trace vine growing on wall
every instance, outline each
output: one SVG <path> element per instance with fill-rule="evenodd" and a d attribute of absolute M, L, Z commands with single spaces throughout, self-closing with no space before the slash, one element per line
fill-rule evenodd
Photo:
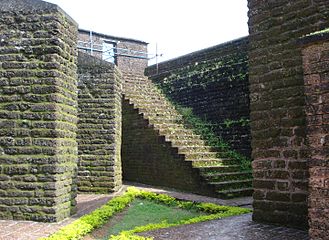
<path fill-rule="evenodd" d="M 236 81 L 244 81 L 247 77 L 247 73 L 246 64 L 248 60 L 246 54 L 234 54 L 229 56 L 223 57 L 209 61 L 203 61 L 193 65 L 189 65 L 185 67 L 176 70 L 165 77 L 160 77 L 160 79 L 155 79 L 158 77 L 155 77 L 154 81 L 162 90 L 166 95 L 171 94 L 177 91 L 180 91 L 186 88 L 189 89 L 196 87 L 201 87 L 204 89 L 212 82 L 216 82 L 222 79 L 228 79 L 229 82 Z"/>
<path fill-rule="evenodd" d="M 174 104 L 177 110 L 183 117 L 184 121 L 192 126 L 195 133 L 199 135 L 205 140 L 208 145 L 213 147 L 219 150 L 221 157 L 225 156 L 226 157 L 231 158 L 235 160 L 240 164 L 241 170 L 251 170 L 251 160 L 234 150 L 222 139 L 216 136 L 212 128 L 212 124 L 198 117 L 193 114 L 192 108 L 188 108 L 182 107 L 176 104 Z"/>
<path fill-rule="evenodd" d="M 237 119 L 239 120 L 225 119 L 225 122 L 224 120 L 223 124 L 225 128 L 229 128 L 233 126 L 233 125 L 246 126 L 250 124 L 250 120 L 242 117 L 243 118 Z"/>

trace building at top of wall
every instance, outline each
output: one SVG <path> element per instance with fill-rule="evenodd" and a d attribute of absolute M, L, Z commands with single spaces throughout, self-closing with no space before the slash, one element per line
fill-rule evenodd
<path fill-rule="evenodd" d="M 78 49 L 99 58 L 116 64 L 121 71 L 121 72 L 126 73 L 143 74 L 144 70 L 147 66 L 149 57 L 148 56 L 147 47 L 148 43 L 143 41 L 138 40 L 129 38 L 117 37 L 100 33 L 95 32 L 88 30 L 79 29 L 78 42 Z"/>

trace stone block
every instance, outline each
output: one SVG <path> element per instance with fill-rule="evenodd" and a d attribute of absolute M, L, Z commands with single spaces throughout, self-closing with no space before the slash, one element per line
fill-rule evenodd
<path fill-rule="evenodd" d="M 78 190 L 84 192 L 90 192 L 107 193 L 115 191 L 120 188 L 122 179 L 121 172 L 121 108 L 121 104 L 122 84 L 121 75 L 115 66 L 112 64 L 80 52 L 79 55 L 79 99 L 78 97 L 79 108 L 78 117 L 79 115 L 78 134 L 79 163 L 78 178 Z"/>
<path fill-rule="evenodd" d="M 74 207 L 74 188 L 61 194 L 53 194 L 51 198 L 47 199 L 40 192 L 44 191 L 47 185 L 52 184 L 59 187 L 64 181 L 60 176 L 65 173 L 71 181 L 75 176 L 73 171 L 77 156 L 75 136 L 76 110 L 71 106 L 76 106 L 76 48 L 77 24 L 62 10 L 57 5 L 37 0 L 18 1 L 4 0 L 0 4 L 0 35 L 2 40 L 0 46 L 0 60 L 1 79 L 0 90 L 1 94 L 0 121 L 2 125 L 1 130 L 0 149 L 2 150 L 1 163 L 3 178 L 0 188 L 7 190 L 7 196 L 0 197 L 1 207 L 5 208 L 5 204 L 14 206 L 5 210 L 5 218 L 44 221 L 59 221 L 71 213 L 70 206 Z M 36 35 L 41 32 L 48 33 L 41 38 Z M 28 204 L 30 207 L 14 207 Z M 42 207 L 47 202 L 49 209 Z M 49 172 L 55 177 L 50 179 Z M 66 48 L 65 52 L 59 48 Z M 58 190 L 54 188 L 52 192 Z M 62 161 L 62 165 L 58 164 Z"/>

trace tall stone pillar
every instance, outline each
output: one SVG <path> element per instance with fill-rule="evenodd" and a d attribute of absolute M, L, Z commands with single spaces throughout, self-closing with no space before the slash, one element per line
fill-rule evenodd
<path fill-rule="evenodd" d="M 38 0 L 0 0 L 0 7 L 0 219 L 17 219 L 52 222 L 61 220 L 70 215 L 75 210 L 77 159 L 76 127 L 77 117 L 77 79 L 76 54 L 77 24 L 64 12 L 58 6 Z"/>
<path fill-rule="evenodd" d="M 249 14 L 250 49 L 249 56 L 249 68 L 251 123 L 252 146 L 254 185 L 254 205 L 253 220 L 294 226 L 301 228 L 307 228 L 308 222 L 308 183 L 309 177 L 308 164 L 310 153 L 307 147 L 304 85 L 301 48 L 297 41 L 302 36 L 322 28 L 329 23 L 328 18 L 329 1 L 291 0 L 248 0 Z"/>
<path fill-rule="evenodd" d="M 305 92 L 306 98 L 307 132 L 307 138 L 310 152 L 309 171 L 310 176 L 309 187 L 309 199 L 308 203 L 309 207 L 309 215 L 310 235 L 311 239 L 327 239 L 329 231 L 329 141 L 329 64 L 329 32 L 320 32 L 302 39 L 302 45 Z"/>
<path fill-rule="evenodd" d="M 109 193 L 119 190 L 122 186 L 121 151 L 121 147 L 122 85 L 122 77 L 120 72 L 115 65 L 79 51 L 78 64 L 79 92 L 78 102 L 79 108 L 78 116 L 79 116 L 77 141 L 78 140 L 79 159 L 78 174 L 78 187 L 79 191 L 84 192 Z"/>

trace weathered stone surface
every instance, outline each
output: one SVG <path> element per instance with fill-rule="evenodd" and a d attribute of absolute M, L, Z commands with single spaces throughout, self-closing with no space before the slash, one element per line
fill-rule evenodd
<path fill-rule="evenodd" d="M 122 89 L 121 74 L 117 69 L 115 65 L 104 61 L 81 52 L 79 52 L 78 65 L 79 84 L 78 115 L 79 119 L 78 128 L 78 144 L 79 156 L 78 187 L 79 191 L 88 192 L 99 192 L 106 193 L 116 191 L 120 188 L 122 183 L 121 168 L 121 107 Z"/>
<path fill-rule="evenodd" d="M 2 0 L 0 4 L 0 11 L 37 11 L 54 10 L 58 10 L 58 6 L 44 1 L 38 0 Z"/>
<path fill-rule="evenodd" d="M 311 95 L 307 93 L 316 91 L 325 86 L 314 85 L 304 89 L 301 47 L 297 44 L 297 40 L 304 35 L 328 26 L 328 1 L 306 1 L 302 0 L 292 1 L 285 0 L 277 1 L 249 0 L 249 58 L 250 108 L 253 164 L 254 174 L 254 186 L 255 190 L 253 219 L 257 221 L 263 221 L 295 226 L 301 228 L 307 228 L 308 163 L 309 157 L 314 154 L 308 150 L 305 110 L 305 92 L 308 99 Z M 328 66 L 324 63 L 318 63 L 303 69 L 307 73 L 306 81 L 317 83 L 321 77 L 316 73 L 320 69 Z M 316 115 L 321 114 L 322 109 L 317 106 L 310 108 L 306 106 L 306 110 Z M 312 54 L 312 62 L 320 56 Z M 313 118 L 311 122 L 317 122 L 321 120 Z M 313 128 L 315 132 L 319 129 Z"/>
<path fill-rule="evenodd" d="M 250 139 L 249 112 L 248 63 L 247 51 L 248 49 L 248 38 L 246 37 L 188 54 L 175 59 L 163 62 L 159 64 L 148 67 L 145 72 L 164 92 L 173 102 L 185 107 L 192 108 L 195 115 L 209 122 L 215 134 L 229 144 L 234 149 L 246 156 L 250 158 L 251 154 Z"/>
<path fill-rule="evenodd" d="M 305 231 L 289 228 L 257 223 L 251 220 L 251 214 L 242 214 L 244 215 L 199 223 L 186 225 L 164 229 L 155 230 L 138 234 L 147 237 L 153 237 L 160 240 L 173 239 L 178 239 L 201 240 L 206 238 L 208 240 L 216 240 L 220 239 L 225 240 L 236 240 L 240 239 L 249 240 L 281 239 L 290 240 L 308 240 L 307 232 Z"/>
<path fill-rule="evenodd" d="M 320 33 L 302 39 L 303 43 L 303 47 L 302 51 L 303 57 L 304 80 L 306 99 L 307 131 L 307 138 L 310 152 L 309 171 L 309 213 L 310 237 L 313 239 L 325 239 L 328 237 L 329 227 L 328 221 L 329 217 L 328 213 L 329 209 L 329 156 L 329 127 L 329 122 L 325 119 L 329 119 L 329 111 L 323 109 L 328 109 L 329 103 L 327 97 L 329 93 L 329 87 L 322 87 L 329 84 L 329 79 L 326 77 L 329 72 L 327 64 L 327 53 L 329 49 L 329 33 Z"/>
<path fill-rule="evenodd" d="M 7 192 L 0 197 L 1 218 L 43 221 L 60 221 L 75 211 L 77 147 L 76 139 L 77 103 L 76 46 L 77 26 L 75 22 L 57 6 L 46 2 L 36 0 L 18 1 L 2 0 L 0 4 L 0 96 L 0 167 L 1 181 L 0 188 Z M 47 33 L 40 36 L 41 32 Z"/>

